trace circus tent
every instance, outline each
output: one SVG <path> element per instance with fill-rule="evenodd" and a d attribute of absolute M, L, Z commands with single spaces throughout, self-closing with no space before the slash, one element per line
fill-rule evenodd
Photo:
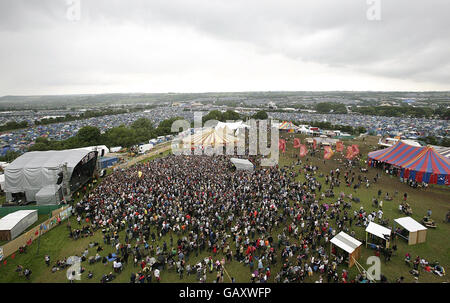
<path fill-rule="evenodd" d="M 229 134 L 225 131 L 219 131 L 213 128 L 204 129 L 193 134 L 194 135 L 189 135 L 183 138 L 182 141 L 183 145 L 203 146 L 223 146 L 232 143 L 236 144 L 238 142 L 238 138 Z"/>
<path fill-rule="evenodd" d="M 290 132 L 294 132 L 297 127 L 298 126 L 295 126 L 292 122 L 284 121 L 279 125 L 279 129 L 281 130 L 285 130 Z"/>
<path fill-rule="evenodd" d="M 419 182 L 423 182 L 431 184 L 450 185 L 450 161 L 436 151 L 433 147 L 427 146 L 418 147 L 409 145 L 399 140 L 395 145 L 385 149 L 372 152 L 368 154 L 369 164 L 373 166 L 377 163 L 386 163 L 394 166 L 400 168 L 400 176 L 407 179 L 411 179 Z"/>

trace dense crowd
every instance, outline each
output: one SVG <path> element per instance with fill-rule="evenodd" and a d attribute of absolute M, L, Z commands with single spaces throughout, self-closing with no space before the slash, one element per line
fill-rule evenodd
<path fill-rule="evenodd" d="M 249 269 L 251 282 L 266 282 L 271 276 L 274 265 L 281 261 L 281 271 L 275 273 L 275 281 L 280 282 L 302 281 L 316 273 L 317 281 L 337 282 L 368 281 L 364 275 L 350 278 L 345 270 L 339 271 L 337 267 L 347 261 L 344 252 L 334 249 L 331 255 L 328 248 L 330 239 L 342 230 L 355 237 L 353 226 L 367 226 L 368 222 L 383 219 L 381 209 L 367 212 L 362 206 L 358 211 L 350 212 L 351 203 L 359 200 L 342 192 L 336 196 L 333 191 L 341 186 L 341 181 L 348 186 L 370 181 L 351 171 L 330 170 L 323 185 L 316 179 L 320 172 L 316 166 L 302 165 L 297 170 L 286 167 L 259 168 L 253 172 L 233 171 L 227 156 L 170 156 L 129 168 L 125 171 L 117 170 L 105 178 L 101 184 L 76 205 L 74 211 L 80 221 L 89 223 L 89 230 L 102 230 L 104 244 L 114 246 L 117 253 L 106 258 L 115 262 L 115 272 L 119 273 L 123 266 L 133 262 L 139 271 L 130 278 L 131 282 L 159 281 L 164 270 L 175 269 L 181 279 L 187 275 L 196 275 L 198 281 L 206 282 L 206 272 L 217 272 L 217 282 L 223 281 L 227 262 L 240 262 Z M 209 256 L 200 262 L 191 262 L 191 256 L 198 256 L 204 252 Z M 334 197 L 335 203 L 319 203 L 325 196 Z M 376 246 L 380 253 L 390 256 L 391 252 Z M 295 181 L 297 174 L 304 174 L 304 182 Z M 337 229 L 331 227 L 332 220 L 336 223 Z M 159 247 L 159 240 L 164 237 L 164 243 Z M 124 230 L 123 237 L 118 235 Z"/>

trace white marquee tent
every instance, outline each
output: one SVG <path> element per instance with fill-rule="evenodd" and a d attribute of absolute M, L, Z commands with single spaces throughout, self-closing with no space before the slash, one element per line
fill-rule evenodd
<path fill-rule="evenodd" d="M 38 220 L 38 210 L 20 210 L 9 214 L 0 219 L 0 240 L 4 241 L 8 241 L 12 240 L 18 236 L 30 226 Z"/>
<path fill-rule="evenodd" d="M 230 160 L 235 166 L 237 170 L 246 170 L 253 171 L 254 167 L 253 163 L 246 159 L 232 158 Z"/>

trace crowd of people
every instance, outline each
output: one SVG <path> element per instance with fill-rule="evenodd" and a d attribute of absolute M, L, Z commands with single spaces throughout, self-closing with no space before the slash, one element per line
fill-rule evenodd
<path fill-rule="evenodd" d="M 275 167 L 257 169 L 253 172 L 233 171 L 228 156 L 171 156 L 134 166 L 126 170 L 118 170 L 105 178 L 101 184 L 73 208 L 80 224 L 87 222 L 91 231 L 102 230 L 104 244 L 115 247 L 117 261 L 123 266 L 128 266 L 130 256 L 136 268 L 129 282 L 160 281 L 165 270 L 175 270 L 181 279 L 194 274 L 199 282 L 206 282 L 207 272 L 217 272 L 216 282 L 223 282 L 228 262 L 239 262 L 249 269 L 249 279 L 253 282 L 267 282 L 272 275 L 272 269 L 277 263 L 282 269 L 273 276 L 276 282 L 304 281 L 308 277 L 318 277 L 317 282 L 351 282 L 368 282 L 366 276 L 349 277 L 347 271 L 339 271 L 337 267 L 347 261 L 344 252 L 336 249 L 329 253 L 328 248 L 330 239 L 342 230 L 355 237 L 354 226 L 367 226 L 368 222 L 383 219 L 382 210 L 366 211 L 362 206 L 358 211 L 350 212 L 351 204 L 356 199 L 342 192 L 329 204 L 320 204 L 325 192 L 329 194 L 341 186 L 341 182 L 350 186 L 368 181 L 350 169 L 344 172 L 334 169 L 326 176 L 324 185 L 318 181 L 319 167 L 304 164 L 297 169 Z M 190 260 L 205 252 L 208 257 L 199 262 Z M 294 181 L 299 173 L 304 175 L 304 182 Z M 330 225 L 334 220 L 336 229 Z"/>

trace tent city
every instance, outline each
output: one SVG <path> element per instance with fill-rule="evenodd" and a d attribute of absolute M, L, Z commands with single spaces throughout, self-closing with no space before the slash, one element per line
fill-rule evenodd
<path fill-rule="evenodd" d="M 0 3 L 0 228 L 0 283 L 145 283 L 149 284 L 182 283 L 182 297 L 213 298 L 213 290 L 194 288 L 183 283 L 265 283 L 272 285 L 279 283 L 448 283 L 450 262 L 450 94 L 449 79 L 450 49 L 449 1 L 354 1 L 349 0 L 287 1 L 113 1 L 87 0 L 57 1 L 5 0 Z M 272 293 L 269 288 L 239 290 L 227 287 L 226 297 Z"/>

